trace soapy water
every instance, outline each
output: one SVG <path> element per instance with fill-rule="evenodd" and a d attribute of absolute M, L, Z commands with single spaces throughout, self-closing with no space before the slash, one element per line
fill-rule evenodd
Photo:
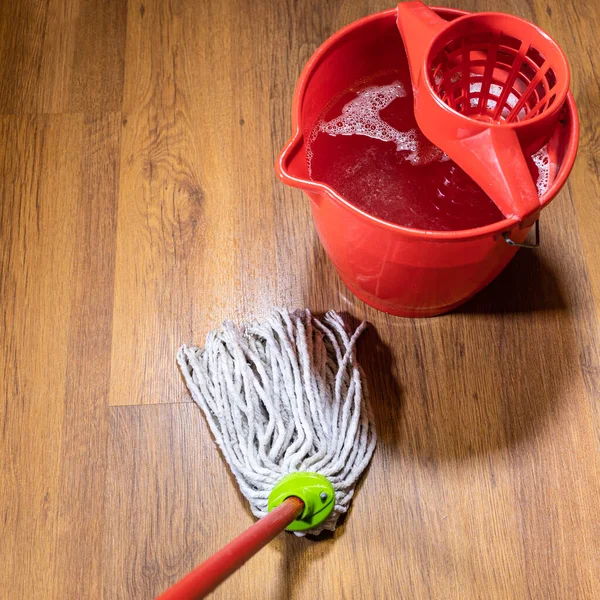
<path fill-rule="evenodd" d="M 481 227 L 504 219 L 503 215 L 482 189 L 441 150 L 431 143 L 420 131 L 414 117 L 413 100 L 408 73 L 394 72 L 360 81 L 336 98 L 326 107 L 308 137 L 306 156 L 310 179 L 327 184 L 357 208 L 380 219 L 421 230 L 457 230 Z M 539 194 L 543 194 L 549 186 L 549 155 L 544 148 L 527 160 Z M 501 94 L 501 88 L 491 91 L 496 95 Z"/>
<path fill-rule="evenodd" d="M 319 132 L 323 132 L 333 136 L 343 135 L 347 136 L 356 135 L 362 135 L 385 142 L 395 142 L 397 152 L 405 153 L 399 155 L 399 159 L 406 160 L 415 165 L 421 165 L 436 161 L 446 161 L 450 158 L 441 150 L 432 144 L 426 142 L 422 133 L 414 127 L 404 132 L 399 131 L 382 119 L 380 112 L 390 105 L 395 99 L 407 97 L 406 90 L 399 80 L 387 85 L 367 87 L 360 92 L 357 97 L 344 105 L 340 115 L 328 121 L 320 120 L 313 131 L 310 142 L 314 141 Z M 310 143 L 307 151 L 309 175 L 311 174 L 312 152 Z"/>
<path fill-rule="evenodd" d="M 421 132 L 414 128 L 404 132 L 399 131 L 383 120 L 380 113 L 396 99 L 406 97 L 407 93 L 404 87 L 399 81 L 386 85 L 367 87 L 358 93 L 357 97 L 345 104 L 339 116 L 327 121 L 321 119 L 311 134 L 307 150 L 308 174 L 312 177 L 312 160 L 313 154 L 311 144 L 320 131 L 332 136 L 345 135 L 362 135 L 385 142 L 394 142 L 398 152 L 409 152 L 398 156 L 402 160 L 407 160 L 414 165 L 424 165 L 435 161 L 444 162 L 451 159 L 447 154 L 426 140 Z M 539 196 L 543 195 L 549 186 L 549 164 L 547 148 L 545 146 L 531 157 L 539 171 L 539 175 L 536 184 Z M 502 86 L 490 84 L 490 93 L 499 97 L 502 92 Z M 517 97 L 511 93 L 506 102 L 511 108 L 516 105 Z M 482 85 L 479 81 L 470 85 L 471 92 L 480 92 Z M 487 99 L 487 109 L 493 109 L 497 105 L 493 99 Z M 478 98 L 471 98 L 470 103 L 474 106 L 478 103 Z"/>

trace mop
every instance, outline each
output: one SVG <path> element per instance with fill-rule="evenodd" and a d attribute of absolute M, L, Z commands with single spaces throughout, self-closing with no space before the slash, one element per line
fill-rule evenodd
<path fill-rule="evenodd" d="M 307 310 L 293 312 L 275 309 L 264 322 L 239 327 L 226 321 L 220 329 L 209 333 L 203 349 L 183 346 L 176 358 L 193 399 L 203 411 L 212 434 L 258 522 L 160 596 L 160 600 L 188 600 L 204 597 L 285 528 L 300 536 L 334 530 L 341 515 L 347 512 L 358 481 L 371 459 L 376 441 L 363 378 L 354 353 L 357 340 L 366 326 L 364 322 L 350 335 L 346 329 L 342 318 L 332 310 L 320 321 Z"/>

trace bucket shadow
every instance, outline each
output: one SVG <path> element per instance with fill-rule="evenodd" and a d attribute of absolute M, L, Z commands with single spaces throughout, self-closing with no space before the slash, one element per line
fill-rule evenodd
<path fill-rule="evenodd" d="M 444 461 L 459 462 L 483 457 L 519 447 L 528 447 L 546 425 L 561 410 L 560 401 L 569 380 L 569 371 L 576 367 L 571 341 L 559 340 L 561 332 L 557 331 L 532 351 L 535 336 L 510 338 L 488 358 L 473 355 L 452 367 L 452 377 L 427 386 L 427 397 L 410 403 L 405 412 L 406 422 L 397 438 L 404 439 L 410 454 L 427 463 Z M 536 326 L 528 330 L 535 334 Z"/>
<path fill-rule="evenodd" d="M 406 398 L 401 401 L 402 410 L 385 400 L 374 403 L 381 440 L 390 450 L 427 463 L 442 461 L 459 461 L 488 455 L 528 443 L 538 435 L 548 419 L 556 418 L 573 372 L 578 368 L 578 350 L 571 319 L 573 295 L 568 293 L 549 260 L 533 252 L 521 251 L 502 274 L 484 290 L 455 312 L 433 319 L 411 320 L 408 328 L 403 320 L 390 318 L 392 340 L 400 333 L 406 338 L 399 347 L 392 343 L 390 353 L 369 366 L 369 375 L 376 381 L 382 376 L 376 370 L 391 369 L 390 365 L 404 363 L 402 375 Z M 398 394 L 398 389 L 377 383 L 381 395 Z M 376 354 L 375 348 L 369 348 L 365 354 Z"/>
<path fill-rule="evenodd" d="M 566 310 L 567 304 L 560 283 L 548 262 L 537 251 L 520 250 L 514 258 L 500 275 L 485 288 L 461 307 L 456 310 L 455 314 L 523 313 L 556 310 Z"/>

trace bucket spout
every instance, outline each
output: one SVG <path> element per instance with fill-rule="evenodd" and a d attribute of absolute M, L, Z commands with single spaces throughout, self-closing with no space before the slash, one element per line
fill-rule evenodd
<path fill-rule="evenodd" d="M 281 151 L 276 159 L 275 170 L 278 177 L 284 184 L 301 189 L 306 191 L 311 186 L 306 159 L 306 152 L 304 146 L 304 138 L 298 130 Z"/>

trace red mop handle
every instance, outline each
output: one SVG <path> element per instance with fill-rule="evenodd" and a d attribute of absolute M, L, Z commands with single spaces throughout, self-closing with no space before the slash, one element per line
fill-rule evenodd
<path fill-rule="evenodd" d="M 197 567 L 177 583 L 160 595 L 156 600 L 197 600 L 205 597 L 282 531 L 301 514 L 305 506 L 302 500 L 296 497 L 289 497 L 282 503 L 220 550 Z"/>

